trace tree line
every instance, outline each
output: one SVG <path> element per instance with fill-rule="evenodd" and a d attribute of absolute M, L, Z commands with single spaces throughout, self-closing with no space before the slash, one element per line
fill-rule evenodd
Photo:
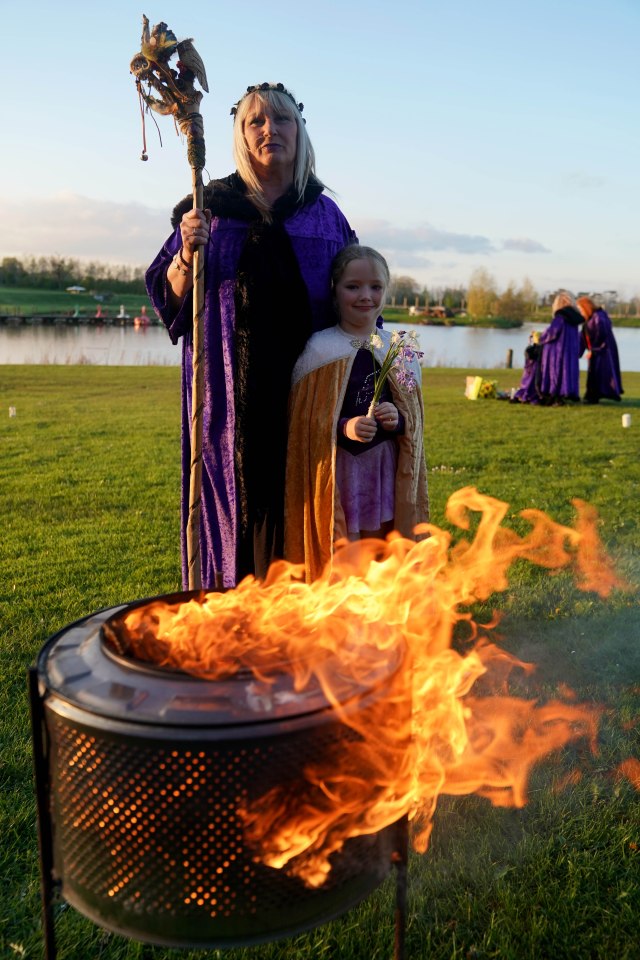
<path fill-rule="evenodd" d="M 485 318 L 500 318 L 523 321 L 532 316 L 541 307 L 550 307 L 557 291 L 540 296 L 530 280 L 526 277 L 520 285 L 510 282 L 505 290 L 499 291 L 495 278 L 484 268 L 477 268 L 472 275 L 468 286 L 422 288 L 415 279 L 409 276 L 392 275 L 389 291 L 389 299 L 398 306 L 443 307 L 449 316 L 464 313 L 474 319 Z M 608 304 L 616 315 L 629 316 L 640 316 L 640 297 L 636 296 L 627 301 Z"/>
<path fill-rule="evenodd" d="M 466 314 L 474 318 L 499 317 L 522 321 L 534 313 L 540 301 L 537 291 L 528 279 L 518 288 L 511 282 L 503 293 L 498 292 L 496 283 L 486 269 L 480 268 L 472 274 L 469 286 L 420 288 L 415 280 L 407 276 L 392 276 L 389 293 L 392 300 L 397 306 L 403 304 L 428 307 L 443 307 L 447 315 Z"/>
<path fill-rule="evenodd" d="M 18 287 L 25 287 L 49 290 L 64 290 L 70 286 L 76 285 L 85 287 L 89 292 L 103 292 L 145 294 L 144 273 L 146 268 L 127 265 L 116 265 L 100 263 L 95 261 L 84 262 L 77 259 L 58 256 L 38 257 L 33 256 L 24 258 L 4 257 L 0 263 L 0 285 Z"/>
<path fill-rule="evenodd" d="M 528 278 L 518 286 L 512 282 L 500 293 L 494 279 L 486 269 L 478 268 L 472 275 L 468 286 L 422 288 L 413 277 L 392 275 L 388 296 L 397 305 L 443 307 L 449 316 L 466 312 L 472 318 L 501 317 L 513 320 L 524 320 L 534 314 L 539 306 L 549 306 L 555 294 L 541 298 Z M 85 262 L 74 258 L 55 256 L 5 257 L 0 262 L 0 285 L 62 291 L 73 285 L 83 286 L 90 292 L 145 294 L 144 276 L 146 268 L 141 266 L 107 264 L 94 261 Z M 614 305 L 615 313 L 627 316 L 640 316 L 640 297 L 634 297 L 630 301 Z"/>

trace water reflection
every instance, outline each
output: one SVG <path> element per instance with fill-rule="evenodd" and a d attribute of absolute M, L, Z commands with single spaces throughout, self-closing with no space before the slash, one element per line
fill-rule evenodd
<path fill-rule="evenodd" d="M 42 325 L 10 328 L 0 328 L 0 362 L 18 364 L 83 364 L 116 366 L 179 365 L 181 357 L 181 349 L 173 346 L 165 329 L 157 326 L 106 326 Z"/>
<path fill-rule="evenodd" d="M 45 325 L 41 326 L 0 327 L 0 364 L 89 364 L 115 366 L 180 365 L 181 349 L 172 344 L 164 328 L 156 326 L 135 327 Z M 388 329 L 415 329 L 424 353 L 423 365 L 433 367 L 457 367 L 469 369 L 501 368 L 506 366 L 508 351 L 512 351 L 513 367 L 522 369 L 524 361 L 524 351 L 532 329 L 545 329 L 540 325 L 528 324 L 516 329 L 496 329 L 461 327 L 445 327 L 389 323 L 385 325 Z M 640 329 L 616 328 L 615 334 L 619 349 L 622 371 L 640 371 Z M 586 362 L 583 358 L 580 366 L 586 370 Z"/>

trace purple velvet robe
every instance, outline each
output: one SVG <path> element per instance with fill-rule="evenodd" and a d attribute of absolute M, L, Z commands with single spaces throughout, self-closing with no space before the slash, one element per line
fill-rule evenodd
<path fill-rule="evenodd" d="M 585 401 L 595 403 L 604 398 L 619 401 L 623 392 L 617 345 L 614 337 L 610 318 L 604 309 L 597 309 L 583 326 L 581 338 L 580 355 L 587 351 L 591 353 L 588 363 L 588 368 Z"/>
<path fill-rule="evenodd" d="M 206 248 L 204 330 L 205 400 L 203 418 L 202 494 L 200 539 L 202 584 L 204 588 L 231 587 L 237 583 L 237 504 L 234 459 L 235 414 L 234 405 L 234 338 L 236 271 L 249 226 L 247 222 L 229 217 L 212 217 L 210 241 Z M 330 264 L 336 252 L 356 238 L 343 214 L 330 198 L 322 195 L 283 221 L 309 294 L 314 332 L 334 324 L 330 294 Z M 170 305 L 166 280 L 166 270 L 181 245 L 180 231 L 177 227 L 147 271 L 146 282 L 152 304 L 176 345 L 182 336 L 182 489 L 181 532 L 183 584 L 188 587 L 186 540 L 186 527 L 188 516 L 191 451 L 190 435 L 192 380 L 192 295 L 187 296 L 176 313 Z"/>
<path fill-rule="evenodd" d="M 525 364 L 519 388 L 514 395 L 513 400 L 518 402 L 536 404 L 540 402 L 539 387 L 538 382 L 539 376 L 541 349 L 538 345 L 530 344 L 525 351 Z"/>
<path fill-rule="evenodd" d="M 563 307 L 554 316 L 551 324 L 541 336 L 542 354 L 540 365 L 540 392 L 543 402 L 550 402 L 567 399 L 579 401 L 579 348 L 581 315 L 572 307 Z"/>

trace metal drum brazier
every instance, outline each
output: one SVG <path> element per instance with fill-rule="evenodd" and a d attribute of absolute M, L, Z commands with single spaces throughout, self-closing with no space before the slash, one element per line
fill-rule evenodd
<path fill-rule="evenodd" d="M 179 947 L 225 947 L 246 945 L 288 936 L 336 917 L 370 893 L 387 874 L 397 847 L 397 825 L 350 839 L 331 858 L 327 881 L 312 888 L 288 870 L 266 866 L 255 846 L 246 842 L 242 813 L 276 786 L 295 798 L 305 783 L 305 767 L 322 759 L 338 758 L 358 734 L 339 718 L 316 682 L 302 692 L 294 691 L 286 670 L 266 685 L 246 671 L 215 683 L 128 659 L 108 644 L 109 625 L 131 607 L 117 607 L 96 613 L 60 631 L 43 646 L 32 674 L 32 710 L 44 888 L 57 887 L 64 899 L 103 928 L 147 942 Z M 345 715 L 357 710 L 364 722 L 372 705 L 398 682 L 398 657 L 385 673 L 365 688 L 347 680 L 337 694 Z M 193 594 L 181 594 L 167 600 L 193 599 Z"/>

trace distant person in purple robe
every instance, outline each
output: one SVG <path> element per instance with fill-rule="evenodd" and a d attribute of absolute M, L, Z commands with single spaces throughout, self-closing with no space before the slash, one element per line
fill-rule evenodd
<path fill-rule="evenodd" d="M 186 545 L 191 451 L 190 435 L 193 345 L 192 324 L 193 259 L 195 248 L 205 245 L 205 285 L 204 344 L 205 386 L 200 543 L 202 585 L 206 588 L 232 587 L 248 574 L 264 577 L 272 560 L 283 556 L 284 493 L 287 435 L 287 403 L 293 365 L 311 334 L 334 323 L 330 290 L 330 267 L 335 253 L 356 239 L 352 229 L 315 174 L 315 155 L 301 115 L 303 107 L 282 84 L 263 83 L 249 88 L 232 109 L 235 173 L 205 186 L 203 210 L 193 209 L 190 196 L 176 206 L 172 219 L 173 231 L 146 274 L 147 287 L 154 309 L 166 326 L 174 344 L 182 337 L 182 562 L 184 586 L 188 585 Z"/>
<path fill-rule="evenodd" d="M 542 352 L 540 363 L 540 402 L 547 405 L 561 405 L 568 401 L 579 402 L 579 350 L 580 334 L 579 329 L 582 323 L 582 317 L 575 306 L 573 297 L 567 292 L 562 292 L 555 297 L 552 306 L 553 318 L 551 324 L 540 337 Z"/>
<path fill-rule="evenodd" d="M 536 404 L 540 402 L 539 386 L 540 372 L 540 362 L 542 350 L 539 342 L 540 334 L 536 331 L 532 331 L 525 352 L 525 364 L 519 388 L 511 399 L 511 402 L 527 403 Z"/>
<path fill-rule="evenodd" d="M 585 321 L 581 334 L 580 357 L 586 350 L 588 361 L 586 392 L 584 398 L 585 403 L 598 403 L 600 399 L 611 399 L 619 402 L 623 393 L 617 345 L 614 336 L 611 321 L 607 313 L 602 307 L 598 307 L 589 297 L 582 297 L 577 300 L 577 306 Z"/>

